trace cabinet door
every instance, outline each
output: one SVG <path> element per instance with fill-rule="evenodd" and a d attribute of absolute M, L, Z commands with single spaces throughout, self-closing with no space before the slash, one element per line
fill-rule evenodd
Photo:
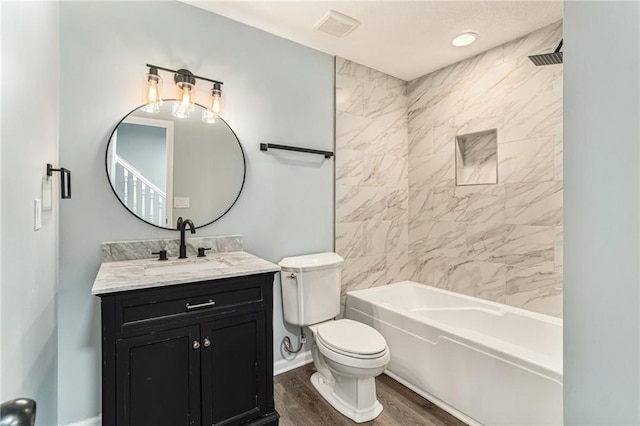
<path fill-rule="evenodd" d="M 207 348 L 203 346 L 202 357 L 202 403 L 203 425 L 234 425 L 244 423 L 265 413 L 266 376 L 265 363 L 266 352 L 265 327 L 265 312 L 256 312 L 205 324 L 202 329 L 202 342 L 211 342 Z"/>
<path fill-rule="evenodd" d="M 199 326 L 195 325 L 187 327 L 151 333 L 146 335 L 123 339 L 116 342 L 116 359 L 117 426 L 181 426 L 200 425 L 201 414 L 200 409 L 200 369 Z"/>

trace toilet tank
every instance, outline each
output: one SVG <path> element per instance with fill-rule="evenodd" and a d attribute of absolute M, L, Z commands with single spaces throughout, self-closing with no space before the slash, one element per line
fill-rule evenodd
<path fill-rule="evenodd" d="M 300 326 L 305 326 L 318 323 L 332 319 L 340 313 L 341 280 L 341 266 L 344 259 L 335 253 L 320 253 L 308 255 L 284 258 L 279 264 L 281 268 L 281 283 L 284 317 L 287 323 Z"/>

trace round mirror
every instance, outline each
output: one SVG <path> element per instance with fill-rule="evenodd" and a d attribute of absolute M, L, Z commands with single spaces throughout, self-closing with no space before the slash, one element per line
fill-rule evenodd
<path fill-rule="evenodd" d="M 119 201 L 132 213 L 140 219 L 154 226 L 169 229 L 176 229 L 179 218 L 192 220 L 197 227 L 205 226 L 217 220 L 230 210 L 237 200 L 243 188 L 245 177 L 245 160 L 243 148 L 233 131 L 222 118 L 211 124 L 202 120 L 202 106 L 194 104 L 194 110 L 185 118 L 176 118 L 172 113 L 178 102 L 174 100 L 164 100 L 159 112 L 152 113 L 144 111 L 144 106 L 136 109 L 123 118 L 113 131 L 107 147 L 106 158 L 106 172 L 112 188 Z"/>

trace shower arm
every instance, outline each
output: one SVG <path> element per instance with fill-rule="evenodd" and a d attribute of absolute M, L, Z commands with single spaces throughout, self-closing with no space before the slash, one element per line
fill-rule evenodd
<path fill-rule="evenodd" d="M 563 45 L 563 40 L 562 38 L 554 53 L 559 53 Z"/>

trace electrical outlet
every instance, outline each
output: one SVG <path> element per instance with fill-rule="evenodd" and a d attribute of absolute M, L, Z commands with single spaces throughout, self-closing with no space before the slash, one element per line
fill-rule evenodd
<path fill-rule="evenodd" d="M 42 228 L 42 204 L 41 199 L 34 199 L 34 231 L 36 231 Z"/>
<path fill-rule="evenodd" d="M 174 197 L 174 208 L 189 208 L 190 206 L 190 197 Z"/>

